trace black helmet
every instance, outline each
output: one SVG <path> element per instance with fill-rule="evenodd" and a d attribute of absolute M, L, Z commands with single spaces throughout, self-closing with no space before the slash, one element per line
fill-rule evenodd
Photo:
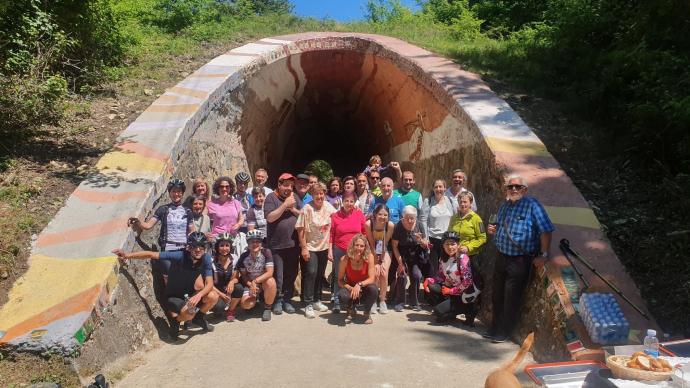
<path fill-rule="evenodd" d="M 194 247 L 201 246 L 206 247 L 208 243 L 208 239 L 207 239 L 205 234 L 200 232 L 191 232 L 187 237 L 187 243 L 190 247 Z"/>
<path fill-rule="evenodd" d="M 459 242 L 460 241 L 460 237 L 457 232 L 451 231 L 445 231 L 442 237 L 442 241 L 444 242 L 449 239 Z"/>
<path fill-rule="evenodd" d="M 242 182 L 243 183 L 247 183 L 250 181 L 250 177 L 248 173 L 244 172 L 240 172 L 235 175 L 235 181 L 238 183 Z"/>
<path fill-rule="evenodd" d="M 174 178 L 168 182 L 167 187 L 167 189 L 168 193 L 171 189 L 176 188 L 180 188 L 183 192 L 186 191 L 186 186 L 184 181 L 180 179 Z"/>

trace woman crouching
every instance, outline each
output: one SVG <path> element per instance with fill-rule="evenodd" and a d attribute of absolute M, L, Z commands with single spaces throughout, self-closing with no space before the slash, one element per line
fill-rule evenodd
<path fill-rule="evenodd" d="M 257 302 L 259 295 L 263 293 L 264 309 L 262 320 L 268 322 L 271 318 L 271 308 L 276 296 L 277 289 L 275 279 L 273 278 L 274 266 L 272 255 L 270 250 L 262 247 L 263 234 L 259 230 L 255 229 L 248 232 L 246 237 L 249 247 L 240 257 L 236 266 L 235 279 L 241 283 L 234 286 L 242 289 L 242 296 L 238 299 L 233 297 L 230 308 L 233 312 L 239 301 L 241 308 L 247 311 L 253 309 Z"/>
<path fill-rule="evenodd" d="M 446 322 L 454 318 L 459 314 L 465 314 L 466 319 L 463 323 L 469 326 L 473 326 L 475 314 L 475 304 L 479 291 L 474 287 L 473 283 L 469 257 L 459 251 L 459 243 L 460 237 L 454 231 L 448 231 L 442 236 L 443 246 L 436 276 L 432 278 L 427 278 L 424 282 L 424 289 L 430 304 L 434 306 L 433 311 L 439 322 Z"/>
<path fill-rule="evenodd" d="M 366 237 L 362 233 L 354 235 L 349 245 L 346 253 L 341 259 L 339 264 L 338 279 L 338 283 L 340 287 L 339 294 L 339 300 L 342 306 L 346 306 L 348 313 L 348 317 L 354 319 L 356 314 L 355 307 L 358 301 L 362 301 L 364 305 L 364 323 L 369 324 L 373 323 L 370 315 L 372 306 L 375 302 L 378 295 L 378 289 L 375 284 L 375 266 L 374 257 L 369 247 Z"/>

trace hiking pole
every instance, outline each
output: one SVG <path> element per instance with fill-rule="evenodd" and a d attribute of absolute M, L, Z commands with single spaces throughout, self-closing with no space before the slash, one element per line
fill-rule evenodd
<path fill-rule="evenodd" d="M 568 253 L 567 249 L 562 245 L 559 245 L 565 257 L 568 261 L 582 282 L 584 286 L 582 290 L 583 294 L 590 286 L 590 284 L 582 272 L 575 264 Z"/>
<path fill-rule="evenodd" d="M 592 265 L 589 261 L 577 252 L 570 247 L 570 242 L 566 239 L 561 239 L 559 246 L 564 253 L 567 259 L 568 253 L 576 258 L 582 263 L 600 279 L 605 283 L 627 303 L 632 307 L 646 319 L 648 320 L 650 319 L 648 315 L 623 294 L 623 292 L 619 289 L 612 283 L 601 275 Z"/>

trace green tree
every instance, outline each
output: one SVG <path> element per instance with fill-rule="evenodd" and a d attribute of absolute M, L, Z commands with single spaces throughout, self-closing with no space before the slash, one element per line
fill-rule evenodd
<path fill-rule="evenodd" d="M 332 178 L 334 174 L 332 168 L 329 163 L 324 160 L 313 160 L 306 166 L 305 171 L 307 173 L 316 175 L 320 181 L 325 182 Z"/>

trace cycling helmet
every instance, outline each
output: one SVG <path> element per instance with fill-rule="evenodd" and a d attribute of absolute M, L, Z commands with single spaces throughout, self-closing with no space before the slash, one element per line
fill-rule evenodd
<path fill-rule="evenodd" d="M 442 237 L 442 241 L 444 242 L 449 239 L 459 242 L 460 241 L 460 237 L 457 232 L 451 231 L 445 231 Z"/>
<path fill-rule="evenodd" d="M 187 237 L 187 244 L 191 247 L 196 247 L 201 246 L 206 247 L 208 243 L 208 239 L 206 237 L 204 233 L 198 232 L 191 232 Z"/>
<path fill-rule="evenodd" d="M 461 296 L 462 303 L 466 304 L 473 303 L 477 300 L 478 296 L 481 294 L 481 290 L 473 283 L 468 287 L 464 290 Z"/>
<path fill-rule="evenodd" d="M 168 193 L 171 189 L 176 188 L 180 188 L 183 192 L 186 191 L 186 186 L 184 181 L 180 179 L 174 178 L 168 182 L 167 187 L 167 189 Z"/>
<path fill-rule="evenodd" d="M 235 175 L 235 181 L 238 183 L 242 182 L 243 183 L 247 183 L 250 181 L 250 177 L 248 173 L 244 172 L 240 172 Z"/>
<path fill-rule="evenodd" d="M 263 234 L 260 230 L 256 229 L 253 229 L 246 234 L 246 239 L 249 243 L 250 240 L 263 240 Z"/>
<path fill-rule="evenodd" d="M 227 232 L 223 232 L 223 233 L 217 235 L 216 238 L 214 247 L 217 250 L 220 243 L 224 241 L 226 241 L 230 243 L 230 245 L 232 245 L 234 240 L 234 237 L 228 233 Z"/>

